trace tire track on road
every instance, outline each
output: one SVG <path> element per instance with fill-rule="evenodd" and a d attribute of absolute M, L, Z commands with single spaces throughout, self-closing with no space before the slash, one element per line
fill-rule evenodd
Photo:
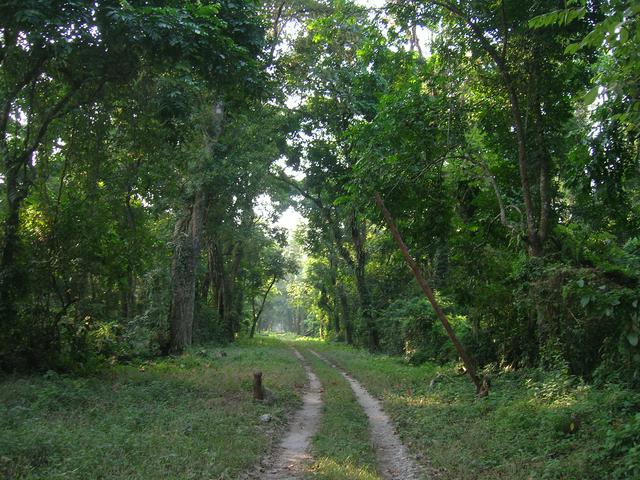
<path fill-rule="evenodd" d="M 313 435 L 317 432 L 322 412 L 322 384 L 305 358 L 301 355 L 299 351 L 292 347 L 296 357 L 304 367 L 309 383 L 303 394 L 303 406 L 294 416 L 287 433 L 274 453 L 262 461 L 260 479 L 274 480 L 301 479 L 305 472 L 305 466 L 311 462 L 310 446 Z"/>
<path fill-rule="evenodd" d="M 343 370 L 332 363 L 327 359 L 313 350 L 309 349 L 311 353 L 340 372 L 349 383 L 361 406 L 369 418 L 371 437 L 376 451 L 378 472 L 382 478 L 389 480 L 415 480 L 429 478 L 426 470 L 413 459 L 397 434 L 389 417 L 383 410 L 380 402 L 374 397 L 356 380 Z"/>

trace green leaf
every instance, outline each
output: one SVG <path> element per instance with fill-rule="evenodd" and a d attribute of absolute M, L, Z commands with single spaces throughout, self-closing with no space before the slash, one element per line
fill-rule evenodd
<path fill-rule="evenodd" d="M 583 6 L 582 8 L 572 8 L 554 11 L 540 15 L 529 20 L 529 27 L 534 28 L 541 28 L 553 25 L 567 25 L 578 19 L 582 18 L 586 15 L 586 10 Z"/>
<path fill-rule="evenodd" d="M 576 43 L 573 43 L 568 45 L 565 49 L 565 54 L 573 55 L 574 54 L 578 52 L 583 46 L 580 42 Z"/>
<path fill-rule="evenodd" d="M 579 279 L 577 282 L 577 283 L 580 288 L 584 287 L 585 284 L 584 279 Z"/>
<path fill-rule="evenodd" d="M 600 85 L 595 85 L 594 87 L 590 89 L 584 97 L 583 100 L 585 104 L 585 105 L 589 105 L 593 104 L 597 97 L 600 89 Z"/>
<path fill-rule="evenodd" d="M 585 297 L 581 297 L 580 303 L 583 308 L 587 306 L 588 305 L 590 301 L 590 297 L 588 296 L 583 296 Z"/>
<path fill-rule="evenodd" d="M 637 332 L 631 332 L 627 334 L 627 340 L 629 341 L 630 345 L 634 347 L 638 346 L 639 340 L 639 336 Z"/>
<path fill-rule="evenodd" d="M 333 203 L 336 207 L 337 206 L 349 203 L 353 199 L 349 196 L 347 195 L 343 195 L 336 198 Z"/>
<path fill-rule="evenodd" d="M 626 28 L 622 27 L 619 34 L 619 39 L 620 43 L 624 43 L 623 44 L 627 42 L 629 38 L 629 32 Z"/>
<path fill-rule="evenodd" d="M 562 17 L 562 11 L 554 11 L 532 18 L 529 22 L 529 27 L 534 28 L 540 28 L 548 26 L 553 24 L 557 24 L 561 23 Z"/>

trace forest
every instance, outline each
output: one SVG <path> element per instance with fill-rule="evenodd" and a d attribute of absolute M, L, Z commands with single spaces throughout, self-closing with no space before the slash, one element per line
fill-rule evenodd
<path fill-rule="evenodd" d="M 424 440 L 409 443 L 412 456 L 424 450 L 434 466 L 433 478 L 636 478 L 640 473 L 640 82 L 640 0 L 0 0 L 0 418 L 0 458 L 1 478 L 55 478 L 67 450 L 54 438 L 34 448 L 34 436 L 50 427 L 37 423 L 41 411 L 70 412 L 105 396 L 99 378 L 110 378 L 114 385 L 144 385 L 149 405 L 164 392 L 169 406 L 201 400 L 197 388 L 205 388 L 205 369 L 219 362 L 220 392 L 206 385 L 213 397 L 240 395 L 254 370 L 262 370 L 278 396 L 276 413 L 248 398 L 239 413 L 219 407 L 220 418 L 255 418 L 252 408 L 275 418 L 266 428 L 282 429 L 301 401 L 307 366 L 316 370 L 323 384 L 335 374 L 322 359 L 348 371 L 381 400 L 405 443 L 468 415 L 485 415 L 477 437 L 495 434 L 501 446 L 487 453 L 459 443 L 462 460 Z M 240 478 L 279 434 L 260 432 L 246 457 L 224 466 L 162 463 L 107 471 L 93 477 L 100 449 L 94 446 L 73 478 L 215 478 Z M 413 398 L 429 386 L 441 405 L 463 402 L 422 429 L 409 418 L 418 403 L 399 404 L 392 391 Z M 337 473 L 319 461 L 312 478 L 375 478 L 375 466 Z M 510 436 L 549 427 L 554 434 L 527 450 Z M 533 401 L 551 423 L 524 425 Z M 332 446 L 319 436 L 312 450 L 319 459 Z M 524 457 L 525 472 L 508 471 L 507 460 Z M 121 408 L 134 408 L 136 393 L 129 390 Z M 344 430 L 343 418 L 323 426 Z M 303 352 L 299 366 L 288 344 Z M 369 455 L 349 450 L 348 465 L 356 458 Z M 512 442 L 515 450 L 495 452 Z M 335 395 L 352 395 L 347 386 Z"/>

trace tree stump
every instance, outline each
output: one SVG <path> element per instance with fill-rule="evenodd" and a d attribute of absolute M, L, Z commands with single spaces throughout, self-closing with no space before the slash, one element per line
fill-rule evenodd
<path fill-rule="evenodd" d="M 262 372 L 254 372 L 253 377 L 253 394 L 254 400 L 258 400 L 260 401 L 264 400 L 264 390 L 262 384 Z"/>

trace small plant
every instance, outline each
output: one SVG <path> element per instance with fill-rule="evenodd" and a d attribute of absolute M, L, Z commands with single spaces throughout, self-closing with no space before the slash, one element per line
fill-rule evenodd
<path fill-rule="evenodd" d="M 610 478 L 621 479 L 640 478 L 640 413 L 637 413 L 626 422 L 608 430 L 606 434 L 602 459 L 611 462 L 614 467 Z"/>

